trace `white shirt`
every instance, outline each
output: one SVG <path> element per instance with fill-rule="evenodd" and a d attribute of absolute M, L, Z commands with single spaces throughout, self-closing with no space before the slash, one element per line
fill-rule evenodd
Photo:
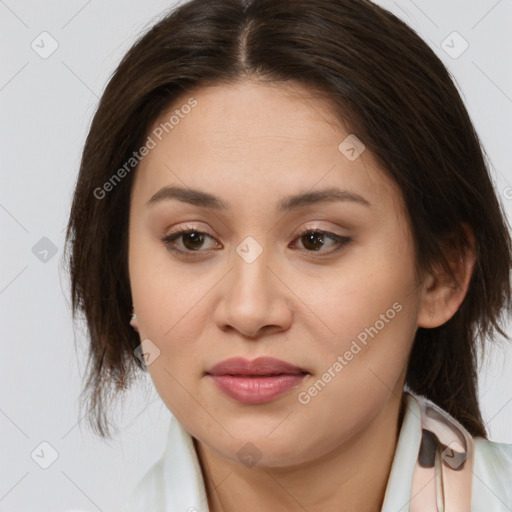
<path fill-rule="evenodd" d="M 194 448 L 191 436 L 173 416 L 170 423 L 166 447 L 162 457 L 149 469 L 125 503 L 122 512 L 209 512 L 204 483 L 198 458 Z M 474 438 L 474 461 L 471 497 L 471 512 L 512 512 L 512 444 L 495 443 L 481 438 Z M 422 433 L 419 408 L 416 399 L 406 394 L 406 407 L 383 503 L 382 512 L 409 512 L 413 474 L 418 457 Z"/>

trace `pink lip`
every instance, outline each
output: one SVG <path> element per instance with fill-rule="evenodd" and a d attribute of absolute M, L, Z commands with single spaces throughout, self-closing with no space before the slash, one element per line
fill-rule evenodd
<path fill-rule="evenodd" d="M 206 372 L 213 380 L 219 389 L 230 397 L 240 402 L 248 404 L 259 404 L 273 400 L 290 389 L 297 387 L 308 373 L 303 369 L 284 361 L 268 357 L 261 357 L 251 361 L 241 358 L 234 358 L 228 359 L 216 365 Z"/>

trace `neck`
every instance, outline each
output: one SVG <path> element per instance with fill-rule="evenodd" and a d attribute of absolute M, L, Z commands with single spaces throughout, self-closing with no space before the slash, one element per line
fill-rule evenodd
<path fill-rule="evenodd" d="M 223 457 L 199 441 L 193 440 L 202 467 L 210 512 L 239 512 L 242 502 L 244 512 L 259 512 L 263 510 L 304 511 L 312 512 L 351 511 L 380 512 L 382 505 L 403 418 L 403 402 L 393 395 L 366 428 L 323 457 L 296 467 L 279 468 L 259 466 L 248 468 Z"/>

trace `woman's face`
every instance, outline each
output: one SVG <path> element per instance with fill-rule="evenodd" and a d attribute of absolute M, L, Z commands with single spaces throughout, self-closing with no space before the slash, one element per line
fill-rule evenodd
<path fill-rule="evenodd" d="M 137 168 L 132 190 L 129 229 L 129 273 L 137 320 L 132 325 L 140 332 L 149 372 L 163 401 L 188 432 L 209 448 L 229 459 L 241 462 L 248 455 L 271 467 L 305 463 L 346 445 L 381 415 L 401 396 L 408 356 L 422 309 L 422 289 L 415 280 L 412 240 L 399 191 L 380 171 L 372 155 L 336 122 L 328 106 L 301 86 L 265 86 L 243 81 L 237 85 L 209 87 L 183 97 L 153 125 L 147 154 Z M 298 368 L 297 372 L 267 367 L 258 373 L 284 372 L 282 376 L 241 376 L 239 368 L 226 369 L 215 377 L 208 372 L 220 362 L 237 356 L 251 361 L 262 356 L 276 358 Z"/>

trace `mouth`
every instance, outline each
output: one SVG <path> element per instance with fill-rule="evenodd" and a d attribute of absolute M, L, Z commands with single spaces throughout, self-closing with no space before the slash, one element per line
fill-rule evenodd
<path fill-rule="evenodd" d="M 238 377 L 256 378 L 269 377 L 273 377 L 287 375 L 296 375 L 307 374 L 307 372 L 293 373 L 288 373 L 282 372 L 284 373 L 257 373 L 253 374 L 235 373 L 217 374 L 220 375 Z M 214 374 L 209 374 L 212 375 Z"/>
<path fill-rule="evenodd" d="M 210 375 L 252 376 L 259 377 L 263 376 L 288 375 L 298 375 L 308 373 L 305 369 L 282 360 L 270 357 L 260 357 L 254 360 L 249 360 L 239 357 L 235 357 L 223 361 L 210 368 L 206 373 Z"/>
<path fill-rule="evenodd" d="M 231 358 L 216 365 L 205 373 L 212 379 L 218 390 L 237 402 L 254 405 L 266 403 L 274 400 L 292 389 L 298 387 L 309 373 L 305 369 L 284 361 L 267 357 L 262 357 L 252 361 L 241 358 Z"/>

